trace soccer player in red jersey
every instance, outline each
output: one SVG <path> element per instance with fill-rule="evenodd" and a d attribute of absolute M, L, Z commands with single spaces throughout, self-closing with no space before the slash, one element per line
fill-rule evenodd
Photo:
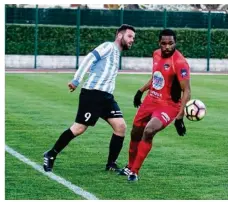
<path fill-rule="evenodd" d="M 165 128 L 174 120 L 175 120 L 174 124 L 179 135 L 184 137 L 186 130 L 183 120 L 184 112 L 184 106 L 190 98 L 190 68 L 184 56 L 175 48 L 176 44 L 176 36 L 175 32 L 169 29 L 165 29 L 159 33 L 159 43 L 160 49 L 153 52 L 153 63 L 152 78 L 141 88 L 137 92 L 134 98 L 134 106 L 139 108 L 135 116 L 131 133 L 131 139 L 129 149 L 129 156 L 128 165 L 120 171 L 120 175 L 128 175 L 128 181 L 138 181 L 138 173 L 144 161 L 152 147 L 154 135 Z M 148 90 L 148 93 L 141 104 L 141 98 L 143 93 Z"/>

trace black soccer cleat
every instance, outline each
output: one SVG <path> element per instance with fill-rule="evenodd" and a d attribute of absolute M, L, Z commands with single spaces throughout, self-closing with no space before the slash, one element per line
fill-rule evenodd
<path fill-rule="evenodd" d="M 51 172 L 53 168 L 54 162 L 56 158 L 57 157 L 53 157 L 48 154 L 48 152 L 45 152 L 44 155 L 44 161 L 43 165 L 44 171 L 49 172 Z"/>
<path fill-rule="evenodd" d="M 135 173 L 131 172 L 128 176 L 128 181 L 138 181 L 139 179 L 138 180 L 138 175 Z"/>
<path fill-rule="evenodd" d="M 106 164 L 106 166 L 105 170 L 108 171 L 120 172 L 121 169 L 118 167 L 116 163 L 112 163 L 110 164 Z"/>
<path fill-rule="evenodd" d="M 130 174 L 131 170 L 129 168 L 127 164 L 123 169 L 120 170 L 119 175 L 128 176 Z"/>

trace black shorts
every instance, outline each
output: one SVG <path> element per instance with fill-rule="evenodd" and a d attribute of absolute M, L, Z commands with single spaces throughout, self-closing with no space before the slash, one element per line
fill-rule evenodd
<path fill-rule="evenodd" d="M 79 105 L 77 115 L 75 121 L 75 122 L 86 125 L 87 126 L 94 126 L 99 118 L 106 120 L 109 118 L 118 118 L 123 117 L 122 113 L 117 103 L 114 99 L 113 95 L 109 93 L 97 90 L 89 90 L 82 88 L 81 91 L 79 98 Z"/>

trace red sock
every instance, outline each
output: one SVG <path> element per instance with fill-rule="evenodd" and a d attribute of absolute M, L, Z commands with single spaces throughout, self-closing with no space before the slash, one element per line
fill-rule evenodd
<path fill-rule="evenodd" d="M 141 140 L 138 146 L 138 150 L 137 155 L 134 162 L 133 167 L 132 166 L 131 171 L 137 173 L 138 175 L 139 170 L 141 167 L 145 159 L 150 151 L 152 147 L 152 143 L 149 143 L 142 140 L 142 142 Z"/>
<path fill-rule="evenodd" d="M 138 148 L 138 146 L 140 142 L 135 142 L 131 140 L 130 142 L 129 149 L 129 156 L 128 167 L 131 168 L 132 168 L 134 162 L 137 154 Z"/>

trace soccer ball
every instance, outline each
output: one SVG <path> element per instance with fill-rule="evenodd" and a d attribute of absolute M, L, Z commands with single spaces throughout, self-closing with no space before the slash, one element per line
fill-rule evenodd
<path fill-rule="evenodd" d="M 188 101 L 185 106 L 184 111 L 186 118 L 190 120 L 191 121 L 199 121 L 203 119 L 206 113 L 206 108 L 205 104 L 201 101 L 197 99 L 193 99 L 189 101 Z"/>

